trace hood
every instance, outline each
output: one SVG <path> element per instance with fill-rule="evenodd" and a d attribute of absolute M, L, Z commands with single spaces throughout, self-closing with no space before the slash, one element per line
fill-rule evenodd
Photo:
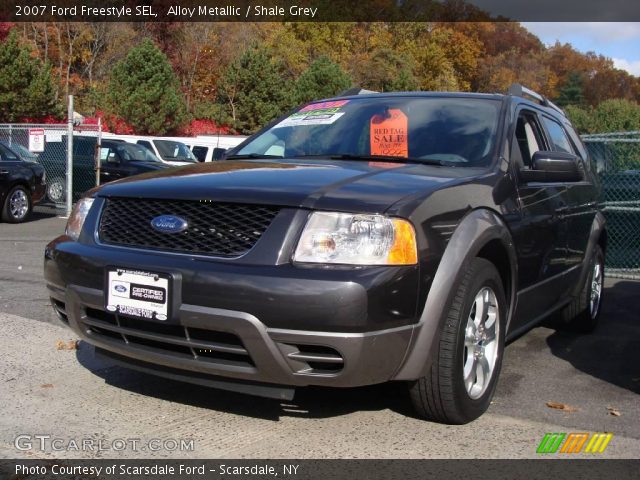
<path fill-rule="evenodd" d="M 141 170 L 145 169 L 151 171 L 162 170 L 170 167 L 171 166 L 160 162 L 151 161 L 137 160 L 131 160 L 127 163 Z"/>
<path fill-rule="evenodd" d="M 469 175 L 468 169 L 438 167 L 434 166 L 358 161 L 318 161 L 310 162 L 286 160 L 278 162 L 259 160 L 200 163 L 179 168 L 170 168 L 155 172 L 146 173 L 107 184 L 97 189 L 97 196 L 191 200 L 207 200 L 219 202 L 265 204 L 326 210 L 380 213 L 401 199 L 422 192 L 426 194 Z"/>

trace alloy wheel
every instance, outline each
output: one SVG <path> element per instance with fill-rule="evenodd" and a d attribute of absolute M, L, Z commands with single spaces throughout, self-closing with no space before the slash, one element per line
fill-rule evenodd
<path fill-rule="evenodd" d="M 602 266 L 600 262 L 596 260 L 592 274 L 591 290 L 590 303 L 590 308 L 591 318 L 595 318 L 598 312 L 600 304 L 602 292 L 603 284 L 603 270 Z"/>
<path fill-rule="evenodd" d="M 24 190 L 20 189 L 16 189 L 11 196 L 9 200 L 9 211 L 12 217 L 17 220 L 21 220 L 27 215 L 29 208 L 29 202 L 26 194 Z"/>
<path fill-rule="evenodd" d="M 489 385 L 492 378 L 498 355 L 499 335 L 500 326 L 498 304 L 495 292 L 490 287 L 483 287 L 476 295 L 466 324 L 463 361 L 463 377 L 466 390 L 472 399 L 478 399 L 483 395 Z"/>

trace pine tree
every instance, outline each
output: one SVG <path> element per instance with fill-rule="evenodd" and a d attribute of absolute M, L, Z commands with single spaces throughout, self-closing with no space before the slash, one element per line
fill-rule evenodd
<path fill-rule="evenodd" d="M 126 57 L 114 66 L 107 93 L 109 106 L 112 112 L 133 127 L 137 133 L 146 134 L 162 135 L 172 131 L 179 127 L 185 119 L 185 102 L 175 75 L 167 58 L 149 39 L 131 49 Z"/>
<path fill-rule="evenodd" d="M 260 127 L 284 113 L 292 106 L 293 102 L 290 84 L 281 73 L 281 66 L 271 59 L 263 48 L 252 46 L 225 70 L 218 84 L 218 102 L 222 105 L 233 126 L 239 133 L 246 134 L 253 133 Z"/>
<path fill-rule="evenodd" d="M 51 77 L 51 70 L 48 64 L 43 64 L 38 58 L 34 57 L 28 47 L 20 45 L 14 29 L 0 46 L 0 122 L 16 122 L 28 118 L 38 118 L 51 115 L 57 116 L 61 113 L 55 98 L 55 94 Z"/>
<path fill-rule="evenodd" d="M 577 72 L 571 72 L 569 75 L 564 85 L 560 88 L 558 97 L 555 102 L 560 106 L 569 106 L 567 105 L 582 106 L 585 104 L 585 100 L 583 92 L 583 78 L 581 74 Z"/>
<path fill-rule="evenodd" d="M 308 68 L 298 79 L 296 83 L 296 103 L 304 103 L 314 99 L 320 99 L 334 96 L 347 89 L 351 86 L 351 78 L 338 64 L 334 63 L 324 56 L 322 56 L 312 63 Z"/>

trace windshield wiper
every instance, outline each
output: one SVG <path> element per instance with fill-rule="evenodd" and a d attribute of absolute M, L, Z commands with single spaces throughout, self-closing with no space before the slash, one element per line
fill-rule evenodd
<path fill-rule="evenodd" d="M 332 155 L 327 155 L 329 159 L 348 160 L 356 160 L 379 161 L 398 163 L 411 163 L 435 165 L 442 166 L 447 165 L 447 162 L 439 160 L 404 157 L 380 155 L 352 154 L 337 154 Z"/>

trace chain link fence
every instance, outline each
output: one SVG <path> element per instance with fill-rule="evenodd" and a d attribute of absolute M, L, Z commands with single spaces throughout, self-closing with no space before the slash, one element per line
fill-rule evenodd
<path fill-rule="evenodd" d="M 38 162 L 45 167 L 47 182 L 47 189 L 45 202 L 62 209 L 66 207 L 67 193 L 67 180 L 68 124 L 0 124 L 0 139 L 12 147 L 26 160 Z M 72 184 L 72 201 L 76 201 L 85 192 L 96 185 L 95 163 L 96 147 L 98 138 L 101 134 L 101 127 L 97 125 L 81 125 L 74 125 L 71 146 L 73 167 Z M 40 140 L 33 138 L 41 135 Z"/>
<path fill-rule="evenodd" d="M 587 135 L 582 138 L 596 166 L 602 185 L 602 200 L 607 221 L 608 240 L 607 259 L 608 275 L 625 278 L 640 279 L 640 131 Z"/>

